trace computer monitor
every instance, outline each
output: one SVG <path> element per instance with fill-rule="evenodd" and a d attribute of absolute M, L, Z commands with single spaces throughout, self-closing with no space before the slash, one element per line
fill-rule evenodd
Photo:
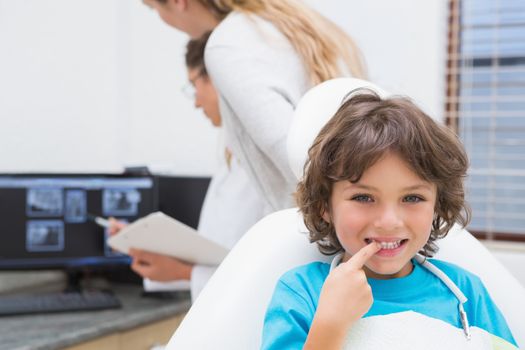
<path fill-rule="evenodd" d="M 129 264 L 130 257 L 112 250 L 107 244 L 108 231 L 93 221 L 93 216 L 111 217 L 130 222 L 157 210 L 158 202 L 155 180 L 152 176 L 45 174 L 18 174 L 14 175 L 0 175 L 0 269 L 41 269 L 58 268 L 69 269 Z"/>

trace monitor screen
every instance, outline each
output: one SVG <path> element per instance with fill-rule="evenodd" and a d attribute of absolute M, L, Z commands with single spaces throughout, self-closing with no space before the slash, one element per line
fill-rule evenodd
<path fill-rule="evenodd" d="M 154 177 L 144 176 L 94 175 L 59 175 L 55 174 L 19 175 L 0 175 L 0 269 L 74 268 L 90 266 L 129 264 L 129 257 L 112 250 L 107 244 L 108 231 L 94 222 L 93 217 L 113 217 L 126 222 L 131 222 L 158 209 Z"/>

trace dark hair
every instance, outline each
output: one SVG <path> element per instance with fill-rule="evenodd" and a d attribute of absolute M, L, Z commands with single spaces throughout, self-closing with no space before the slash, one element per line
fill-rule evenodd
<path fill-rule="evenodd" d="M 200 38 L 194 39 L 189 40 L 186 46 L 185 62 L 187 67 L 191 69 L 199 69 L 201 75 L 208 76 L 204 61 L 204 55 L 206 44 L 211 33 L 210 31 L 203 34 Z"/>
<path fill-rule="evenodd" d="M 456 221 L 466 226 L 470 219 L 470 210 L 465 202 L 463 182 L 468 168 L 468 159 L 465 151 L 456 134 L 449 128 L 434 121 L 408 99 L 399 97 L 383 99 L 369 89 L 360 89 L 350 95 L 332 118 L 319 133 L 309 150 L 303 180 L 298 184 L 296 198 L 306 225 L 310 232 L 310 240 L 317 243 L 321 252 L 328 255 L 341 251 L 342 247 L 338 240 L 333 226 L 322 218 L 323 213 L 330 208 L 330 199 L 333 183 L 343 180 L 358 182 L 364 172 L 388 152 L 394 152 L 404 159 L 419 177 L 437 186 L 437 194 L 430 238 L 420 253 L 428 257 L 438 251 L 434 241 L 445 236 Z"/>

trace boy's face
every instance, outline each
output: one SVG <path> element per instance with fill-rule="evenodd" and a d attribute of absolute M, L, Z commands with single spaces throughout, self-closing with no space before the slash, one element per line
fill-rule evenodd
<path fill-rule="evenodd" d="M 334 183 L 330 200 L 330 212 L 325 212 L 322 218 L 332 222 L 339 240 L 345 251 L 344 262 L 372 240 L 380 242 L 383 248 L 365 263 L 365 271 L 368 277 L 383 279 L 402 277 L 408 275 L 412 269 L 411 259 L 428 241 L 431 230 L 437 193 L 436 185 L 421 179 L 396 153 L 388 153 L 364 172 L 360 180 L 356 183 L 341 181 Z"/>

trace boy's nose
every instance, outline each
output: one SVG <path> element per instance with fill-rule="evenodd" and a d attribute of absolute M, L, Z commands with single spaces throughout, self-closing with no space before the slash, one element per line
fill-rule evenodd
<path fill-rule="evenodd" d="M 402 226 L 402 222 L 403 222 L 397 207 L 393 206 L 385 205 L 379 211 L 374 224 L 376 228 L 382 230 L 389 231 L 397 229 Z"/>

